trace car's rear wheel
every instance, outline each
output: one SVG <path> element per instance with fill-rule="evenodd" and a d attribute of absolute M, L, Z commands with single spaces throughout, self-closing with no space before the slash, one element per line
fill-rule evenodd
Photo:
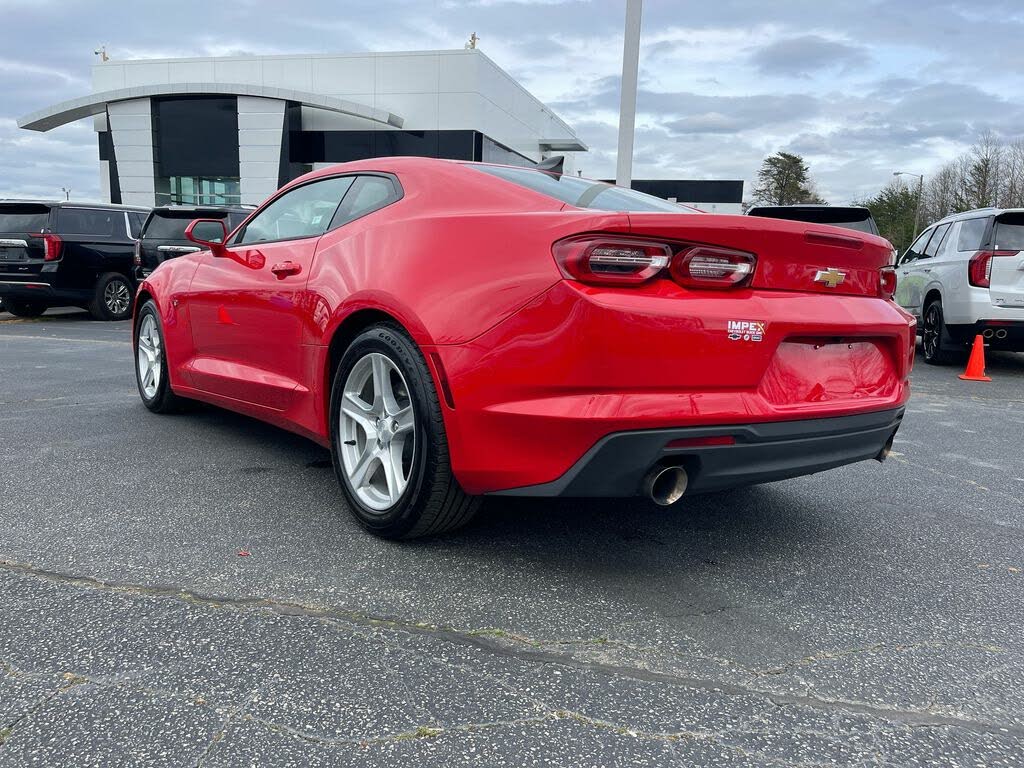
<path fill-rule="evenodd" d="M 163 330 L 157 307 L 152 300 L 148 300 L 140 310 L 134 330 L 134 344 L 136 379 L 140 396 L 145 406 L 154 413 L 164 413 L 180 411 L 187 401 L 176 395 L 170 388 L 167 370 Z"/>
<path fill-rule="evenodd" d="M 13 299 L 5 299 L 3 303 L 3 309 L 16 317 L 31 318 L 41 316 L 48 308 L 46 303 L 38 301 Z"/>
<path fill-rule="evenodd" d="M 464 525 L 478 508 L 479 500 L 464 493 L 451 471 L 447 441 L 439 400 L 425 360 L 413 341 L 397 325 L 381 324 L 372 326 L 355 338 L 343 355 L 334 374 L 331 401 L 331 442 L 334 467 L 350 508 L 357 520 L 369 531 L 384 538 L 410 538 L 441 533 Z"/>
<path fill-rule="evenodd" d="M 125 275 L 118 273 L 105 273 L 97 280 L 93 300 L 89 306 L 89 310 L 95 319 L 108 321 L 128 319 L 131 314 L 133 302 L 133 291 L 131 283 Z"/>
<path fill-rule="evenodd" d="M 923 314 L 922 337 L 922 348 L 923 358 L 926 363 L 933 365 L 946 365 L 956 361 L 957 353 L 952 347 L 952 341 L 946 328 L 942 310 L 941 300 L 935 299 L 927 305 Z"/>

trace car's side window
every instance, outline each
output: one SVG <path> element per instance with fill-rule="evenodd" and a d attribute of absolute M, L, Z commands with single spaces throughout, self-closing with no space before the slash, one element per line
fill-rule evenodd
<path fill-rule="evenodd" d="M 926 247 L 921 257 L 922 259 L 934 257 L 937 253 L 950 228 L 950 224 L 944 224 L 937 227 L 931 239 Z"/>
<path fill-rule="evenodd" d="M 964 220 L 961 224 L 959 235 L 957 239 L 957 251 L 962 252 L 975 252 L 983 248 L 983 242 L 987 227 L 990 220 L 988 217 L 983 217 Z"/>
<path fill-rule="evenodd" d="M 922 257 L 924 251 L 934 231 L 933 229 L 928 229 L 919 236 L 904 254 L 900 261 L 900 265 L 904 265 Z"/>
<path fill-rule="evenodd" d="M 396 185 L 390 178 L 383 176 L 375 176 L 365 175 L 358 178 L 342 201 L 330 225 L 330 229 L 334 229 L 388 205 L 400 198 Z"/>
<path fill-rule="evenodd" d="M 353 183 L 353 176 L 327 178 L 311 182 L 290 190 L 273 201 L 257 213 L 234 239 L 233 244 L 240 245 L 319 236 L 326 231 L 342 199 Z"/>
<path fill-rule="evenodd" d="M 60 234 L 73 235 L 101 238 L 111 238 L 117 236 L 124 238 L 126 234 L 124 216 L 124 211 L 62 207 L 59 212 L 57 226 Z"/>
<path fill-rule="evenodd" d="M 961 229 L 961 222 L 953 222 L 950 226 L 935 255 L 941 259 L 955 257 L 957 243 Z"/>

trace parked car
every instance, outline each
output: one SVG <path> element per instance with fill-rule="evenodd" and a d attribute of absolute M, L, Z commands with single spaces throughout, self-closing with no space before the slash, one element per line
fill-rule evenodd
<path fill-rule="evenodd" d="M 315 170 L 282 188 L 227 239 L 222 221 L 192 223 L 187 234 L 206 249 L 167 262 L 141 283 L 134 325 L 136 376 L 142 402 L 155 413 L 178 409 L 187 398 L 213 403 L 290 429 L 328 447 L 348 506 L 362 526 L 383 537 L 410 537 L 448 530 L 467 521 L 483 494 L 534 496 L 645 496 L 663 505 L 682 496 L 803 475 L 886 454 L 903 415 L 914 346 L 914 320 L 890 300 L 894 285 L 889 242 L 869 234 L 828 232 L 801 222 L 699 213 L 625 188 L 537 169 L 392 156 Z M 218 230 L 218 238 L 199 242 L 198 227 Z"/>
<path fill-rule="evenodd" d="M 199 250 L 197 245 L 185 237 L 185 230 L 192 220 L 200 218 L 223 220 L 229 233 L 233 231 L 254 208 L 245 206 L 174 205 L 154 208 L 146 219 L 135 245 L 134 260 L 134 275 L 140 281 L 146 277 L 163 261 Z"/>
<path fill-rule="evenodd" d="M 19 317 L 35 317 L 55 306 L 80 306 L 88 309 L 97 320 L 123 320 L 131 316 L 135 284 L 131 274 L 134 243 L 149 208 L 88 203 L 0 200 L 0 294 L 5 310 Z"/>
<path fill-rule="evenodd" d="M 810 204 L 782 206 L 754 206 L 747 210 L 747 215 L 781 219 L 834 226 L 875 235 L 880 234 L 869 208 L 857 206 L 837 206 Z"/>
<path fill-rule="evenodd" d="M 923 359 L 930 364 L 945 364 L 961 359 L 975 336 L 980 334 L 993 348 L 1014 351 L 1024 351 L 1024 209 L 1010 210 L 987 208 L 956 214 L 929 226 L 899 259 L 896 301 L 920 320 Z"/>

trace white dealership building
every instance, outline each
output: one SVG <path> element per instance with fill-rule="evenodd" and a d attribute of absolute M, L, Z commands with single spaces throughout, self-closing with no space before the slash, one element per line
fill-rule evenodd
<path fill-rule="evenodd" d="M 92 93 L 24 115 L 17 123 L 26 130 L 45 131 L 80 119 L 93 118 L 99 146 L 101 188 L 106 201 L 147 206 L 180 203 L 260 203 L 289 180 L 323 165 L 381 156 L 410 155 L 528 165 L 557 154 L 566 156 L 565 172 L 577 168 L 576 154 L 588 149 L 575 130 L 477 49 L 412 52 L 127 60 L 95 63 L 92 70 Z M 650 192 L 721 212 L 739 207 L 743 182 L 655 182 Z"/>
<path fill-rule="evenodd" d="M 109 201 L 144 205 L 197 202 L 259 203 L 285 182 L 320 165 L 384 155 L 417 155 L 529 165 L 555 153 L 569 156 L 587 149 L 574 130 L 477 49 L 394 53 L 262 56 L 114 61 L 93 65 L 91 94 L 43 109 L 19 119 L 20 127 L 41 132 L 92 115 L 99 140 L 102 188 Z"/>

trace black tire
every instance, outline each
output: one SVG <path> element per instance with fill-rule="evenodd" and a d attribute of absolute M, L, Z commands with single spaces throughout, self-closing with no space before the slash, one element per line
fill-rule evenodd
<path fill-rule="evenodd" d="M 460 487 L 451 470 L 447 439 L 438 396 L 423 356 L 411 338 L 397 325 L 382 323 L 370 327 L 353 340 L 341 358 L 333 378 L 330 413 L 331 452 L 335 472 L 350 509 L 357 520 L 366 530 L 382 538 L 407 539 L 438 534 L 456 529 L 469 521 L 479 506 L 480 498 L 467 495 Z M 356 365 L 372 353 L 378 353 L 388 358 L 402 376 L 414 417 L 414 439 L 407 485 L 395 503 L 388 509 L 374 510 L 360 499 L 350 481 L 341 456 L 340 416 L 345 384 Z"/>
<path fill-rule="evenodd" d="M 39 317 L 49 308 L 45 302 L 31 300 L 9 299 L 5 299 L 3 303 L 3 309 L 16 317 L 29 318 Z"/>
<path fill-rule="evenodd" d="M 134 288 L 129 278 L 121 273 L 111 272 L 102 274 L 96 282 L 94 297 L 88 308 L 94 318 L 103 321 L 111 321 L 124 320 L 131 317 L 134 300 Z"/>
<path fill-rule="evenodd" d="M 922 357 L 927 364 L 934 365 L 947 365 L 956 362 L 962 350 L 956 350 L 954 341 L 950 336 L 945 324 L 940 299 L 934 299 L 925 307 L 922 317 Z"/>
<path fill-rule="evenodd" d="M 153 413 L 172 413 L 181 411 L 188 404 L 187 400 L 176 395 L 170 387 L 167 371 L 163 328 L 156 305 L 152 300 L 148 300 L 139 311 L 133 330 L 134 367 L 138 390 L 143 403 Z M 159 339 L 157 354 L 161 364 L 159 379 L 153 393 L 147 396 L 140 367 L 140 354 L 144 354 L 140 348 L 139 337 L 148 317 L 152 318 L 155 323 L 155 332 Z"/>

